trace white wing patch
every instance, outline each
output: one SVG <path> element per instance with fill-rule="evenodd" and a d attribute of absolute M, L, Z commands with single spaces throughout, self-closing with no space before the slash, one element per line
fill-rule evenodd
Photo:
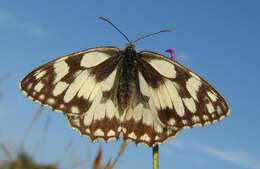
<path fill-rule="evenodd" d="M 117 73 L 117 67 L 108 77 L 105 81 L 102 86 L 102 91 L 110 91 L 114 85 L 115 78 Z"/>
<path fill-rule="evenodd" d="M 184 116 L 185 112 L 184 113 L 184 108 L 182 100 L 173 82 L 167 79 L 166 79 L 164 83 L 169 93 L 169 95 L 174 106 L 174 108 L 176 112 L 180 117 Z"/>
<path fill-rule="evenodd" d="M 198 79 L 192 76 L 192 77 L 189 78 L 186 83 L 186 87 L 189 92 L 193 98 L 194 98 L 197 102 L 198 100 L 197 94 L 198 90 L 202 84 L 201 83 Z"/>
<path fill-rule="evenodd" d="M 149 91 L 149 87 L 142 74 L 138 71 L 139 81 L 140 90 L 142 94 L 146 96 L 150 96 L 151 95 Z"/>
<path fill-rule="evenodd" d="M 194 98 L 184 98 L 182 99 L 185 105 L 188 109 L 190 112 L 195 113 L 196 111 L 196 104 L 193 99 Z"/>
<path fill-rule="evenodd" d="M 44 84 L 40 81 L 39 81 L 34 88 L 34 89 L 36 92 L 40 92 L 41 90 L 44 86 Z"/>
<path fill-rule="evenodd" d="M 66 91 L 64 98 L 64 102 L 68 103 L 69 102 L 71 101 L 78 92 L 78 91 L 82 89 L 82 86 L 84 82 L 85 82 L 89 75 L 88 70 L 85 70 L 79 74 L 76 78 L 70 85 Z"/>
<path fill-rule="evenodd" d="M 101 63 L 106 60 L 110 57 L 112 56 L 106 54 L 102 52 L 90 52 L 85 54 L 84 54 L 81 61 L 81 66 L 83 67 L 90 68 L 95 66 Z"/>
<path fill-rule="evenodd" d="M 66 90 L 69 85 L 69 84 L 65 82 L 61 82 L 61 81 L 57 83 L 53 91 L 53 95 L 56 96 L 60 95 L 61 94 Z"/>
<path fill-rule="evenodd" d="M 53 84 L 55 84 L 60 81 L 63 77 L 69 73 L 69 68 L 68 64 L 64 61 L 59 61 L 61 62 L 55 62 L 53 66 L 54 67 L 54 71 L 56 74 L 56 76 L 53 82 Z"/>
<path fill-rule="evenodd" d="M 172 79 L 176 77 L 176 73 L 175 66 L 169 62 L 165 61 L 166 60 L 156 59 L 150 59 L 152 60 L 148 60 L 148 63 L 157 71 L 162 75 L 168 78 L 172 78 Z"/>
<path fill-rule="evenodd" d="M 210 91 L 208 91 L 207 94 L 212 101 L 215 102 L 217 101 L 217 96 L 213 93 Z"/>
<path fill-rule="evenodd" d="M 77 95 L 77 97 L 82 97 L 82 95 L 84 99 L 88 99 L 92 91 L 96 84 L 94 80 L 94 77 L 92 76 L 88 76 L 84 82 L 83 86 L 81 87 Z"/>

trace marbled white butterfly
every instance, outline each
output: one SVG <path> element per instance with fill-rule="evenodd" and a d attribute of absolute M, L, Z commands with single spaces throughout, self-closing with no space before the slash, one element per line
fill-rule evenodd
<path fill-rule="evenodd" d="M 150 146 L 162 143 L 168 138 L 174 136 L 182 129 L 197 126 L 202 126 L 219 121 L 228 115 L 229 109 L 227 104 L 224 99 L 211 85 L 196 74 L 175 61 L 166 58 L 161 54 L 149 51 L 145 51 L 137 52 L 134 47 L 134 43 L 130 42 L 126 36 L 119 30 L 119 31 L 129 42 L 124 50 L 113 47 L 99 47 L 88 49 L 61 57 L 39 67 L 27 75 L 20 83 L 20 88 L 26 96 L 42 105 L 52 108 L 53 110 L 63 112 L 67 118 L 70 126 L 75 129 L 81 134 L 88 137 L 92 140 L 101 139 L 107 141 L 115 138 L 118 139 L 120 135 L 125 139 L 133 140 L 136 144 L 141 143 Z M 100 18 L 108 22 L 118 30 L 113 24 L 104 18 Z"/>

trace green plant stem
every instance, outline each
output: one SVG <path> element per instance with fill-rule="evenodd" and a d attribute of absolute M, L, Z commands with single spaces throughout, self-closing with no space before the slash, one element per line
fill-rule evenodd
<path fill-rule="evenodd" d="M 153 169 L 159 169 L 159 146 L 157 145 L 156 144 L 153 148 Z"/>

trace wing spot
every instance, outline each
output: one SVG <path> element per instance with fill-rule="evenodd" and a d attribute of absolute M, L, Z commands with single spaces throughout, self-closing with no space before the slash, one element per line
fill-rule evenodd
<path fill-rule="evenodd" d="M 117 130 L 119 132 L 121 132 L 122 128 L 120 125 Z"/>
<path fill-rule="evenodd" d="M 200 120 L 199 116 L 194 115 L 192 118 L 192 121 L 195 123 L 200 122 Z"/>
<path fill-rule="evenodd" d="M 160 59 L 152 59 L 148 61 L 149 63 L 150 64 L 151 64 L 154 69 L 162 75 L 168 78 L 174 78 L 176 77 L 176 73 L 175 66 L 171 63 L 167 61 Z"/>
<path fill-rule="evenodd" d="M 108 137 L 115 136 L 116 132 L 115 134 L 115 131 L 111 130 L 109 130 L 107 134 Z"/>
<path fill-rule="evenodd" d="M 221 120 L 225 118 L 227 116 L 224 115 L 220 117 L 219 120 Z"/>
<path fill-rule="evenodd" d="M 160 140 L 160 137 L 157 135 L 156 134 L 155 141 Z"/>
<path fill-rule="evenodd" d="M 94 135 L 97 136 L 104 136 L 104 131 L 103 133 L 102 129 L 98 128 L 100 129 L 95 130 Z"/>
<path fill-rule="evenodd" d="M 175 110 L 177 112 L 178 116 L 182 117 L 186 114 L 185 113 L 183 102 L 178 92 L 178 91 L 175 86 L 171 81 L 167 79 L 167 80 L 163 81 L 165 82 L 165 85 L 169 93 L 169 95 L 170 97 Z"/>
<path fill-rule="evenodd" d="M 149 87 L 146 81 L 143 76 L 140 72 L 139 70 L 138 72 L 139 82 L 140 90 L 142 94 L 149 97 L 151 94 L 149 91 Z"/>
<path fill-rule="evenodd" d="M 61 81 L 57 83 L 53 91 L 53 95 L 56 96 L 60 95 L 60 94 L 70 85 L 64 82 L 61 82 Z"/>
<path fill-rule="evenodd" d="M 107 78 L 103 83 L 102 86 L 102 91 L 110 91 L 112 88 L 114 84 L 117 71 L 117 69 L 115 69 Z"/>
<path fill-rule="evenodd" d="M 68 64 L 64 61 L 60 61 L 62 62 L 58 62 L 54 64 L 54 71 L 56 74 L 55 78 L 53 82 L 53 84 L 55 84 L 61 80 L 65 75 L 69 73 L 69 68 Z"/>
<path fill-rule="evenodd" d="M 47 100 L 47 104 L 51 105 L 55 104 L 55 99 L 54 98 L 50 98 L 48 99 Z"/>
<path fill-rule="evenodd" d="M 89 128 L 87 128 L 85 132 L 88 134 L 92 133 L 91 132 Z"/>
<path fill-rule="evenodd" d="M 168 124 L 172 126 L 176 124 L 176 122 L 174 118 L 171 118 L 168 122 Z"/>
<path fill-rule="evenodd" d="M 34 90 L 32 93 L 32 96 L 35 96 L 36 94 L 36 92 Z"/>
<path fill-rule="evenodd" d="M 217 101 L 217 96 L 211 92 L 209 91 L 207 91 L 207 94 L 212 101 L 215 102 Z"/>
<path fill-rule="evenodd" d="M 34 88 L 34 89 L 36 92 L 40 92 L 44 86 L 44 84 L 41 80 L 40 82 L 38 82 Z"/>
<path fill-rule="evenodd" d="M 73 119 L 71 123 L 76 126 L 79 127 L 80 127 L 80 123 L 79 119 Z"/>
<path fill-rule="evenodd" d="M 172 134 L 172 131 L 171 130 L 167 130 L 166 133 L 168 136 Z"/>
<path fill-rule="evenodd" d="M 209 117 L 208 116 L 204 114 L 202 118 L 203 118 L 204 121 L 208 121 L 209 119 Z"/>
<path fill-rule="evenodd" d="M 210 114 L 214 112 L 215 110 L 212 103 L 210 102 L 206 104 L 206 107 L 208 111 Z"/>
<path fill-rule="evenodd" d="M 218 115 L 222 115 L 223 113 L 223 112 L 220 106 L 217 106 L 216 112 L 217 110 Z"/>
<path fill-rule="evenodd" d="M 28 93 L 26 91 L 22 90 L 22 93 L 26 96 L 28 96 Z"/>
<path fill-rule="evenodd" d="M 148 142 L 150 142 L 151 138 L 146 134 L 145 134 L 141 136 L 140 139 L 141 140 Z"/>
<path fill-rule="evenodd" d="M 199 123 L 198 123 L 194 124 L 193 123 L 193 127 L 198 127 L 203 125 Z"/>
<path fill-rule="evenodd" d="M 189 124 L 188 123 L 188 121 L 186 120 L 182 120 L 182 123 L 185 125 Z"/>
<path fill-rule="evenodd" d="M 48 71 L 41 71 L 41 72 L 37 74 L 37 71 L 36 74 L 36 79 L 39 79 L 43 77 L 47 72 Z"/>
<path fill-rule="evenodd" d="M 28 90 L 30 90 L 32 88 L 33 84 L 34 83 L 29 83 L 27 87 L 25 88 Z"/>
<path fill-rule="evenodd" d="M 106 106 L 106 117 L 108 117 L 108 119 L 112 119 L 114 117 L 115 113 L 116 110 L 113 102 L 111 102 L 113 101 L 109 99 L 108 101 L 107 99 Z"/>
<path fill-rule="evenodd" d="M 215 119 L 215 120 L 212 121 L 212 123 L 215 123 L 219 121 Z"/>
<path fill-rule="evenodd" d="M 64 109 L 65 107 L 65 105 L 64 104 L 60 104 L 59 107 L 60 109 Z"/>
<path fill-rule="evenodd" d="M 129 138 L 136 139 L 137 137 L 135 133 L 133 132 L 131 132 L 128 136 Z"/>
<path fill-rule="evenodd" d="M 206 121 L 205 124 L 206 125 L 211 124 L 211 122 L 210 121 Z"/>
<path fill-rule="evenodd" d="M 85 54 L 84 54 L 81 61 L 80 65 L 84 67 L 89 68 L 97 65 L 101 63 L 110 57 L 110 56 L 102 52 L 89 52 Z"/>
<path fill-rule="evenodd" d="M 44 100 L 45 99 L 45 95 L 43 94 L 42 93 L 39 97 L 39 100 Z"/>
<path fill-rule="evenodd" d="M 162 127 L 160 123 L 159 125 L 159 122 L 154 121 L 154 122 L 153 126 L 156 132 L 158 133 L 162 133 L 163 132 L 163 128 Z"/>
<path fill-rule="evenodd" d="M 197 93 L 202 83 L 197 79 L 195 77 L 191 77 L 187 80 L 186 85 L 186 87 L 189 92 L 193 98 L 197 101 L 198 101 Z"/>
<path fill-rule="evenodd" d="M 71 112 L 76 114 L 80 114 L 78 113 L 80 112 L 78 107 L 76 106 L 72 106 L 71 108 Z"/>
<path fill-rule="evenodd" d="M 196 111 L 196 105 L 193 99 L 194 98 L 185 98 L 183 99 L 182 99 L 185 105 L 190 112 L 195 113 Z"/>

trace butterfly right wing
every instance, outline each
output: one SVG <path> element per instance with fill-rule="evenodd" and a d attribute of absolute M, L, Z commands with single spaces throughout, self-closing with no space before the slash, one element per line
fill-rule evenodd
<path fill-rule="evenodd" d="M 130 139 L 136 142 L 137 144 L 142 143 L 149 146 L 153 146 L 162 143 L 169 138 L 175 136 L 178 132 L 184 128 L 189 128 L 214 123 L 222 119 L 228 115 L 229 109 L 227 104 L 222 96 L 207 82 L 200 77 L 183 66 L 166 58 L 159 54 L 147 51 L 138 53 L 137 61 L 138 73 L 138 79 L 136 83 L 138 87 L 134 101 L 126 115 L 123 125 L 123 130 L 125 139 Z"/>
<path fill-rule="evenodd" d="M 63 112 L 68 118 L 70 126 L 79 131 L 83 135 L 88 135 L 93 141 L 97 138 L 103 138 L 105 141 L 119 136 L 118 128 L 120 124 L 118 118 L 117 103 L 115 93 L 116 88 L 115 87 L 117 77 L 118 65 L 120 58 L 120 53 L 118 48 L 108 47 L 101 47 L 86 50 L 68 55 L 52 61 L 38 68 L 27 75 L 20 83 L 20 87 L 24 94 L 31 99 L 43 105 L 50 107 L 54 110 Z"/>

